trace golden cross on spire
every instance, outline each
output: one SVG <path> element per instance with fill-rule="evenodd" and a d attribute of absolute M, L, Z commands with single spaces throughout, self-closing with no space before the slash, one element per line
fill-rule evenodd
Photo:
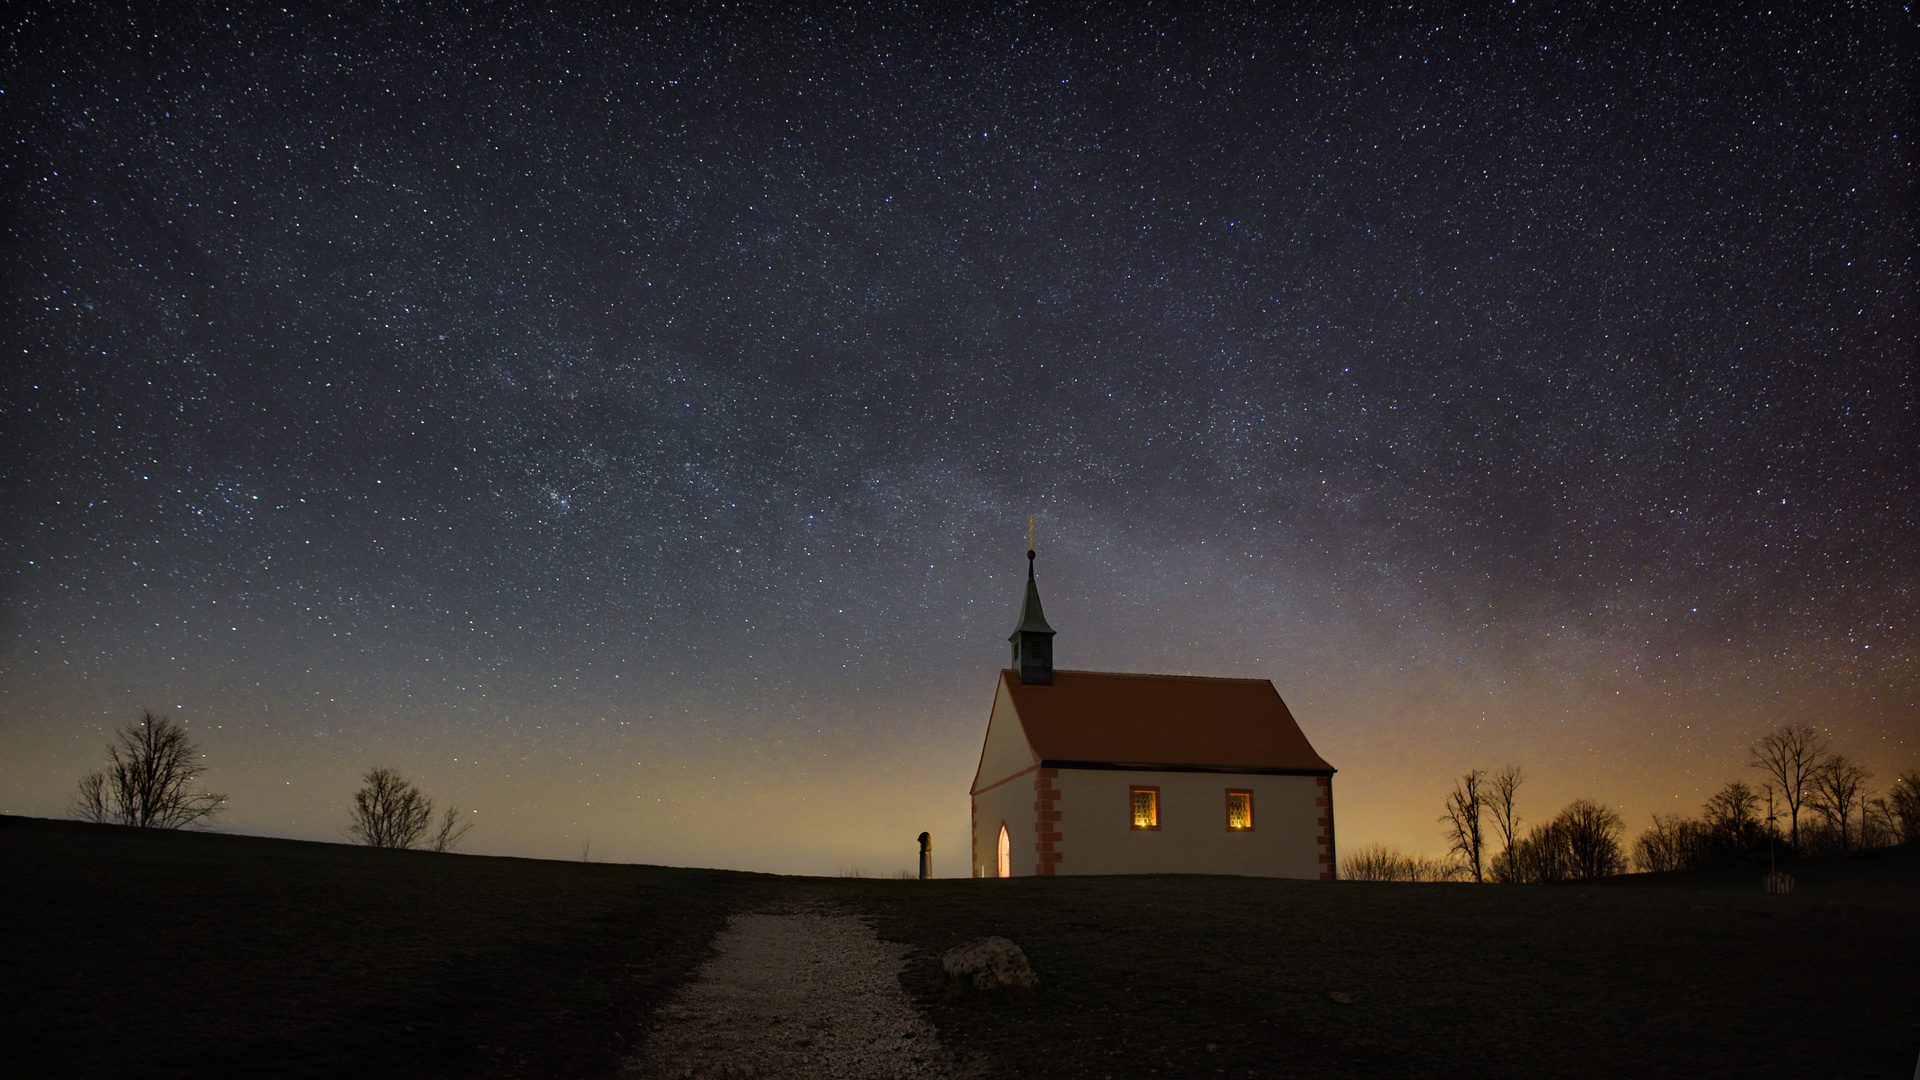
<path fill-rule="evenodd" d="M 1033 550 L 1034 530 L 1034 517 L 1030 516 L 1029 521 L 1029 550 Z"/>

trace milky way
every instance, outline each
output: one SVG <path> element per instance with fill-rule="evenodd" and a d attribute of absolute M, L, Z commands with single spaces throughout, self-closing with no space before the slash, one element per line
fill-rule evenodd
<path fill-rule="evenodd" d="M 1342 846 L 1377 839 L 1430 850 L 1451 774 L 1516 760 L 1533 775 L 1523 811 L 1590 794 L 1620 807 L 1633 828 L 1739 775 L 1751 739 L 1787 720 L 1816 723 L 1882 777 L 1920 762 L 1915 658 L 1912 71 L 1897 9 L 1558 12 L 1502 3 L 1477 10 L 1176 14 L 1136 5 L 1085 15 L 896 6 L 817 18 L 724 8 L 604 15 L 50 6 L 9 21 L 4 58 L 4 551 L 0 811 L 58 816 L 110 730 L 149 706 L 190 723 L 237 830 L 330 838 L 360 772 L 387 763 L 477 814 L 472 850 L 825 872 L 907 866 L 920 828 L 961 851 L 969 780 L 1022 579 L 1028 517 L 1063 667 L 1271 677 L 1340 778 Z"/>

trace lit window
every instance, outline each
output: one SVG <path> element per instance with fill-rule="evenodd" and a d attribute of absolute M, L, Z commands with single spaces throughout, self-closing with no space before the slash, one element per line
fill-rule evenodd
<path fill-rule="evenodd" d="M 1247 790 L 1227 790 L 1226 797 L 1227 827 L 1230 831 L 1252 831 L 1253 825 L 1252 792 Z"/>
<path fill-rule="evenodd" d="M 1158 819 L 1158 805 L 1159 789 L 1155 787 L 1135 787 L 1130 789 L 1130 799 L 1132 815 L 1132 828 L 1136 830 L 1156 830 L 1160 827 Z"/>

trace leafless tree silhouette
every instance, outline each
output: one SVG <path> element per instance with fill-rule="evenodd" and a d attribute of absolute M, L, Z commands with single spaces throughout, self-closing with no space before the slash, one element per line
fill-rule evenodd
<path fill-rule="evenodd" d="M 472 826 L 461 820 L 457 807 L 447 806 L 435 830 L 433 801 L 414 784 L 391 769 L 375 768 L 364 775 L 365 786 L 356 793 L 347 831 L 349 836 L 365 845 L 386 848 L 423 848 L 438 852 L 452 851 Z"/>
<path fill-rule="evenodd" d="M 1825 760 L 1812 776 L 1807 802 L 1838 834 L 1842 851 L 1850 851 L 1853 833 L 1849 822 L 1863 807 L 1867 797 L 1866 781 L 1874 775 L 1843 755 L 1834 755 Z"/>
<path fill-rule="evenodd" d="M 73 809 L 76 816 L 86 820 L 155 828 L 178 828 L 208 822 L 224 808 L 225 795 L 193 790 L 204 756 L 179 723 L 143 709 L 141 719 L 114 734 L 117 745 L 109 744 L 110 766 L 87 773 L 79 781 Z"/>
<path fill-rule="evenodd" d="M 1561 881 L 1569 876 L 1569 862 L 1564 831 L 1555 820 L 1536 825 L 1507 852 L 1503 852 L 1497 868 L 1503 881 L 1514 883 L 1547 883 Z"/>
<path fill-rule="evenodd" d="M 1788 807 L 1791 827 L 1790 843 L 1797 853 L 1800 847 L 1798 813 L 1809 793 L 1813 778 L 1826 758 L 1828 746 L 1815 732 L 1799 725 L 1787 725 L 1764 737 L 1750 749 L 1749 765 L 1764 771 L 1774 779 Z"/>
<path fill-rule="evenodd" d="M 1686 869 L 1699 864 L 1706 845 L 1701 824 L 1679 814 L 1659 815 L 1655 814 L 1652 825 L 1635 840 L 1631 851 L 1634 867 L 1643 872 L 1658 872 Z"/>
<path fill-rule="evenodd" d="M 1520 818 L 1517 813 L 1516 800 L 1517 789 L 1525 781 L 1525 773 L 1517 766 L 1508 764 L 1492 776 L 1488 786 L 1487 805 L 1492 815 L 1495 828 L 1499 831 L 1502 841 L 1502 856 L 1511 851 L 1518 837 Z M 1498 871 L 1501 857 L 1497 855 L 1492 861 L 1495 865 L 1494 880 L 1506 880 Z"/>
<path fill-rule="evenodd" d="M 1523 883 L 1548 882 L 1606 876 L 1623 872 L 1626 864 L 1618 839 L 1624 825 L 1617 813 L 1590 799 L 1580 799 L 1570 804 L 1550 821 L 1536 826 L 1499 861 L 1502 880 Z"/>
<path fill-rule="evenodd" d="M 1861 808 L 1859 835 L 1859 845 L 1864 849 L 1889 847 L 1900 843 L 1899 824 L 1889 798 L 1883 796 L 1867 800 Z"/>
<path fill-rule="evenodd" d="M 1740 780 L 1730 781 L 1703 805 L 1703 822 L 1713 854 L 1717 856 L 1745 856 L 1753 853 L 1763 846 L 1768 835 L 1761 814 L 1763 806 L 1760 794 Z"/>
<path fill-rule="evenodd" d="M 1608 876 L 1625 872 L 1625 862 L 1618 839 L 1625 825 L 1618 813 L 1590 799 L 1579 799 L 1567 806 L 1555 819 L 1555 825 L 1562 830 L 1571 877 L 1584 879 Z"/>
<path fill-rule="evenodd" d="M 446 809 L 436 830 L 427 845 L 428 849 L 437 852 L 448 852 L 454 849 L 472 827 L 472 823 L 462 819 L 457 807 L 449 805 Z"/>
<path fill-rule="evenodd" d="M 1346 881 L 1385 881 L 1400 880 L 1400 866 L 1403 856 L 1381 843 L 1376 842 L 1349 852 L 1341 858 L 1339 866 L 1339 878 Z"/>
<path fill-rule="evenodd" d="M 1458 854 L 1469 868 L 1476 882 L 1483 882 L 1485 865 L 1482 820 L 1485 807 L 1485 793 L 1482 787 L 1484 774 L 1476 769 L 1462 776 L 1447 801 L 1444 815 L 1439 820 L 1448 825 L 1447 839 L 1452 853 Z"/>
<path fill-rule="evenodd" d="M 1889 793 L 1888 798 L 1899 842 L 1906 843 L 1920 842 L 1920 770 L 1908 769 L 1899 773 Z"/>
<path fill-rule="evenodd" d="M 1376 881 L 1446 882 L 1464 880 L 1470 876 L 1465 865 L 1455 860 L 1425 855 L 1403 855 L 1397 850 L 1377 842 L 1362 847 L 1344 856 L 1339 864 L 1341 880 Z"/>

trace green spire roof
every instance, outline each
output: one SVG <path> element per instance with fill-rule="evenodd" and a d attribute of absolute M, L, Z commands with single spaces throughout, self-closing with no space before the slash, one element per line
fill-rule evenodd
<path fill-rule="evenodd" d="M 1024 632 L 1033 632 L 1049 634 L 1055 633 L 1045 619 L 1034 573 L 1034 552 L 1028 550 L 1029 570 L 1026 588 L 1020 612 L 1020 621 L 1010 636 L 1009 640 Z"/>

